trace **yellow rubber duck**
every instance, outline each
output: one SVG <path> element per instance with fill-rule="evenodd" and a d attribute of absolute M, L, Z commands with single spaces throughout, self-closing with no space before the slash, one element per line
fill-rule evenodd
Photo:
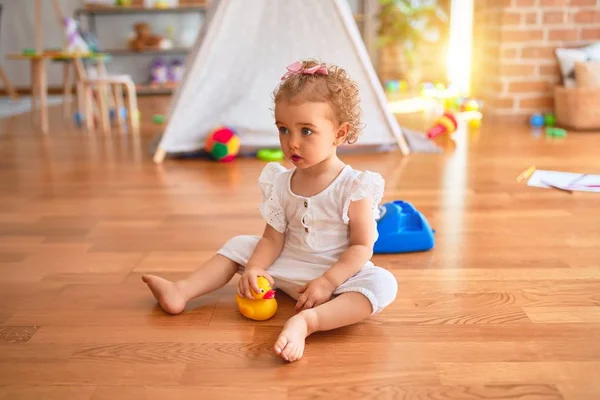
<path fill-rule="evenodd" d="M 276 312 L 278 307 L 275 298 L 275 292 L 271 287 L 269 281 L 260 275 L 257 279 L 257 283 L 260 290 L 259 294 L 251 290 L 255 299 L 243 298 L 236 294 L 236 302 L 241 313 L 241 314 L 250 319 L 261 321 L 271 318 Z"/>

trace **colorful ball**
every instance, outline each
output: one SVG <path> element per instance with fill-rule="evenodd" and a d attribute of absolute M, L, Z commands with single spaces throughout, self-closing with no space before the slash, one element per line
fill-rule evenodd
<path fill-rule="evenodd" d="M 205 149 L 210 155 L 214 159 L 221 162 L 228 162 L 233 160 L 238 154 L 240 146 L 240 140 L 233 129 L 226 127 L 219 127 L 213 131 L 207 136 L 205 144 Z"/>

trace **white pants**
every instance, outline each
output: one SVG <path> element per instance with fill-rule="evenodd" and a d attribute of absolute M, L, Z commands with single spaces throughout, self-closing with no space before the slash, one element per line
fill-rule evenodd
<path fill-rule="evenodd" d="M 393 274 L 388 271 L 369 262 L 361 270 L 338 287 L 333 294 L 338 295 L 348 292 L 357 292 L 363 294 L 371 303 L 373 313 L 378 313 L 395 300 L 398 288 L 397 282 Z M 321 274 L 315 274 L 314 269 L 307 269 L 308 273 L 304 276 L 299 275 L 298 266 L 292 265 L 287 260 L 279 264 L 277 259 L 267 270 L 274 280 L 276 288 L 280 289 L 296 300 L 299 296 L 297 289 L 312 280 L 318 278 Z M 217 253 L 230 259 L 239 265 L 238 273 L 242 274 L 260 238 L 259 236 L 249 235 L 240 235 L 230 239 Z"/>

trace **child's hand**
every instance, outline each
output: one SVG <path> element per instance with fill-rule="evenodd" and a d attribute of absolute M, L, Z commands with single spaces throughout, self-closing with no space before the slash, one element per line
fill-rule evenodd
<path fill-rule="evenodd" d="M 297 311 L 313 308 L 330 300 L 336 288 L 328 279 L 322 276 L 309 282 L 298 290 L 302 294 L 299 298 L 295 307 Z"/>
<path fill-rule="evenodd" d="M 251 288 L 256 293 L 260 292 L 260 288 L 258 287 L 257 280 L 258 276 L 262 276 L 267 279 L 272 287 L 274 284 L 273 278 L 268 273 L 265 269 L 258 267 L 246 267 L 246 268 L 238 284 L 237 293 L 240 297 L 245 297 L 249 299 L 254 299 L 254 296 L 252 295 Z"/>

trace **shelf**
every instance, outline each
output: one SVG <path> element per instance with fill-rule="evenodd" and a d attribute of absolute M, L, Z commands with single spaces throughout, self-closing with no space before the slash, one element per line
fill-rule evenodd
<path fill-rule="evenodd" d="M 138 95 L 161 94 L 172 94 L 177 87 L 178 83 L 168 83 L 163 85 L 141 84 L 136 84 L 136 90 Z"/>
<path fill-rule="evenodd" d="M 151 49 L 147 50 L 139 51 L 123 48 L 121 49 L 103 49 L 102 51 L 111 55 L 117 56 L 120 55 L 129 55 L 133 54 L 142 55 L 177 54 L 184 54 L 189 52 L 191 48 L 183 48 L 161 49 Z"/>
<path fill-rule="evenodd" d="M 166 8 L 149 8 L 141 6 L 120 7 L 100 6 L 92 6 L 78 9 L 74 12 L 76 16 L 83 14 L 92 15 L 112 15 L 135 14 L 146 14 L 171 13 L 206 12 L 206 4 L 197 4 L 199 5 L 182 6 Z"/>

